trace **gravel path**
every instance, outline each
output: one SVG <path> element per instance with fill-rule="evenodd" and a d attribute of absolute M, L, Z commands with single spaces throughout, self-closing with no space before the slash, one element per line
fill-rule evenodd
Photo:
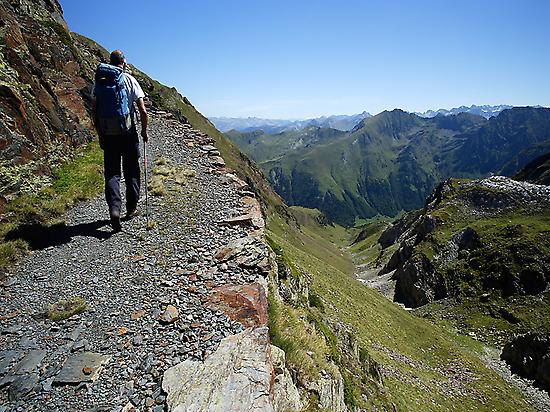
<path fill-rule="evenodd" d="M 202 359 L 216 349 L 221 339 L 242 330 L 242 325 L 232 321 L 224 313 L 204 308 L 204 299 L 213 287 L 227 283 L 249 283 L 259 276 L 256 269 L 243 269 L 232 263 L 218 263 L 212 258 L 216 251 L 233 239 L 247 236 L 248 230 L 240 226 L 221 226 L 217 222 L 242 214 L 245 209 L 237 189 L 215 163 L 216 153 L 208 136 L 172 119 L 170 115 L 160 112 L 152 115 L 148 158 L 151 172 L 154 160 L 163 157 L 176 175 L 165 178 L 166 194 L 160 197 L 149 196 L 149 207 L 153 230 L 146 230 L 143 198 L 140 204 L 141 216 L 123 224 L 123 232 L 112 234 L 107 221 L 108 213 L 103 197 L 78 205 L 66 215 L 66 228 L 43 232 L 46 245 L 19 263 L 0 290 L 0 411 L 129 411 L 133 405 L 139 410 L 164 411 L 165 398 L 160 385 L 163 371 L 185 359 Z M 75 296 L 85 299 L 89 310 L 60 322 L 49 321 L 44 315 L 47 305 Z M 173 312 L 163 313 L 168 305 L 174 306 L 180 314 L 174 322 Z M 158 318 L 164 314 L 167 322 L 161 323 Z"/>

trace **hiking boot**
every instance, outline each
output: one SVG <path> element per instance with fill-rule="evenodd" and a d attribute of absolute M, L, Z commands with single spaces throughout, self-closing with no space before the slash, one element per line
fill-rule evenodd
<path fill-rule="evenodd" d="M 122 230 L 121 222 L 120 217 L 120 211 L 117 209 L 113 209 L 110 211 L 110 215 L 111 225 L 114 232 L 118 232 Z"/>
<path fill-rule="evenodd" d="M 124 220 L 126 221 L 131 219 L 139 215 L 139 211 L 137 210 L 137 206 L 135 206 L 132 208 L 127 209 L 126 216 L 125 214 Z"/>

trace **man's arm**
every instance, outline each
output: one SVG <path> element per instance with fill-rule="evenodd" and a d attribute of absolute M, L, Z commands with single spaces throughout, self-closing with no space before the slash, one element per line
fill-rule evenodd
<path fill-rule="evenodd" d="M 102 136 L 99 130 L 99 125 L 97 109 L 97 103 L 95 99 L 96 98 L 93 98 L 91 103 L 92 117 L 93 124 L 97 134 L 100 146 L 103 150 L 104 146 L 104 141 Z"/>
<path fill-rule="evenodd" d="M 95 99 L 92 99 L 91 105 L 92 115 L 92 119 L 95 130 L 98 132 L 97 110 L 97 103 Z"/>
<path fill-rule="evenodd" d="M 144 143 L 148 141 L 147 127 L 148 125 L 148 115 L 145 107 L 144 100 L 142 97 L 137 100 L 137 104 L 140 115 L 141 127 L 141 135 L 143 139 Z"/>

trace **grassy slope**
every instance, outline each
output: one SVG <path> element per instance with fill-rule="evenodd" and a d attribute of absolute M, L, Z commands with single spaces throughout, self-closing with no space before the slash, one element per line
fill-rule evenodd
<path fill-rule="evenodd" d="M 482 348 L 474 341 L 457 335 L 450 330 L 410 314 L 372 290 L 353 280 L 350 271 L 353 266 L 349 257 L 329 242 L 322 240 L 322 229 L 311 226 L 300 231 L 289 226 L 277 216 L 272 216 L 268 222 L 269 235 L 282 247 L 287 255 L 297 267 L 312 274 L 312 290 L 321 297 L 326 304 L 326 316 L 339 319 L 351 325 L 359 344 L 370 352 L 374 359 L 384 366 L 385 386 L 389 389 L 389 395 L 399 410 L 496 410 L 500 411 L 531 410 L 516 389 L 511 387 L 483 365 L 476 354 Z M 468 376 L 465 382 L 458 380 L 460 376 Z"/>

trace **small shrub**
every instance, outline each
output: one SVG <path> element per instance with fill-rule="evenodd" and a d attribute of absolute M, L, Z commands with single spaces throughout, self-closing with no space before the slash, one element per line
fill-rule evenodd
<path fill-rule="evenodd" d="M 166 192 L 164 185 L 164 180 L 162 176 L 154 175 L 151 179 L 148 185 L 148 187 L 150 191 L 153 196 L 164 196 Z"/>
<path fill-rule="evenodd" d="M 312 307 L 318 308 L 321 312 L 324 312 L 325 308 L 321 298 L 317 294 L 310 290 L 308 296 L 309 306 Z"/>
<path fill-rule="evenodd" d="M 48 319 L 58 322 L 69 318 L 72 316 L 85 312 L 87 309 L 87 305 L 84 299 L 77 297 L 73 297 L 66 300 L 60 300 L 54 304 L 53 304 L 48 307 L 47 314 Z"/>
<path fill-rule="evenodd" d="M 177 185 L 183 185 L 185 184 L 190 180 L 196 177 L 196 172 L 191 169 L 183 168 L 178 170 L 175 174 L 174 179 Z"/>

